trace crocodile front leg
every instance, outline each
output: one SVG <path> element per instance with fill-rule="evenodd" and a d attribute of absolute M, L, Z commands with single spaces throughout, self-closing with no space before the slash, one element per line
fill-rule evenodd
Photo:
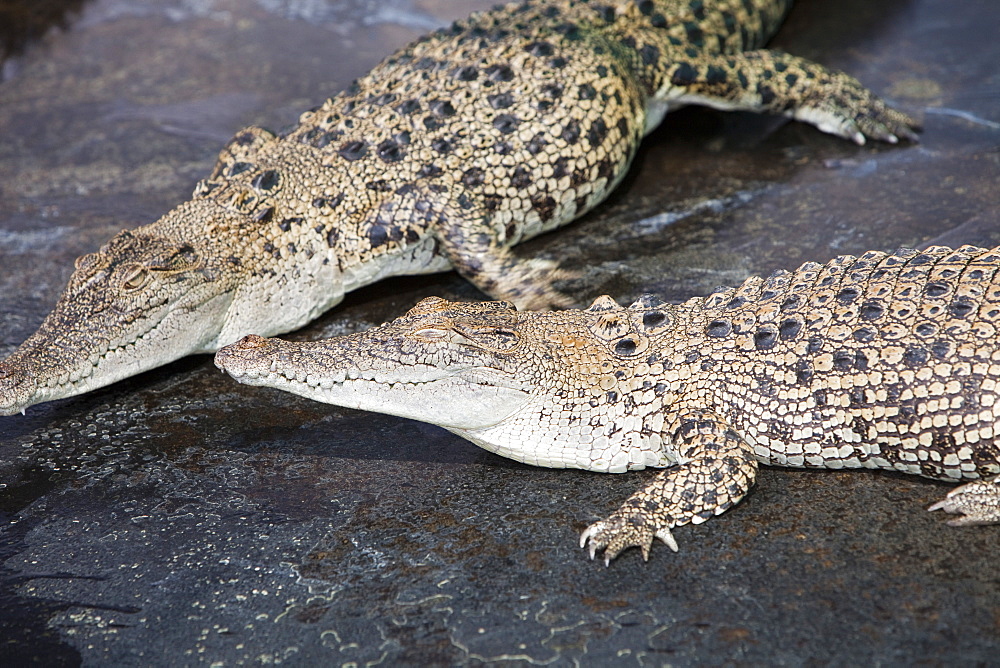
<path fill-rule="evenodd" d="M 732 429 L 724 419 L 710 412 L 685 413 L 668 432 L 667 436 L 678 452 L 678 466 L 663 471 L 653 482 L 634 494 L 611 516 L 588 527 L 581 535 L 581 547 L 589 546 L 590 555 L 593 559 L 597 551 L 603 549 L 606 565 L 624 549 L 634 546 L 640 548 L 646 560 L 655 537 L 675 551 L 679 548 L 669 529 L 691 523 L 697 524 L 723 512 L 741 500 L 755 482 L 758 466 L 752 447 Z"/>
<path fill-rule="evenodd" d="M 960 516 L 948 521 L 950 526 L 964 526 L 1000 523 L 1000 476 L 989 481 L 975 481 L 956 488 L 949 492 L 946 498 L 932 505 L 928 511 L 940 510 Z"/>
<path fill-rule="evenodd" d="M 822 131 L 849 139 L 862 146 L 868 137 L 896 144 L 900 137 L 915 142 L 918 124 L 906 115 L 889 107 L 853 77 L 799 57 L 779 52 L 760 50 L 736 54 L 702 57 L 695 63 L 680 59 L 668 69 L 653 99 L 668 104 L 698 104 L 720 109 L 776 113 L 812 124 Z"/>

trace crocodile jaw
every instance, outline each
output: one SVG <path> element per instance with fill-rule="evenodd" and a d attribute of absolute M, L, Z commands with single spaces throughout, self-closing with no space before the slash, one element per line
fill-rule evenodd
<path fill-rule="evenodd" d="M 365 355 L 367 348 L 346 343 L 358 335 L 324 341 L 301 343 L 250 335 L 218 352 L 215 358 L 216 365 L 240 383 L 275 388 L 321 402 L 355 409 L 378 412 L 435 424 L 458 432 L 488 428 L 500 423 L 529 403 L 532 397 L 528 390 L 510 382 L 500 371 L 482 366 L 456 368 L 427 364 L 399 364 L 387 362 L 384 355 Z M 342 352 L 348 350 L 361 356 L 350 357 Z"/>
<path fill-rule="evenodd" d="M 82 394 L 173 361 L 188 354 L 213 351 L 214 331 L 223 320 L 230 298 L 225 294 L 213 297 L 193 308 L 182 303 L 168 304 L 123 328 L 101 321 L 107 319 L 97 317 L 70 328 L 58 307 L 34 334 L 7 359 L 0 361 L 0 415 L 14 415 L 35 404 Z M 107 333 L 116 333 L 112 341 Z"/>

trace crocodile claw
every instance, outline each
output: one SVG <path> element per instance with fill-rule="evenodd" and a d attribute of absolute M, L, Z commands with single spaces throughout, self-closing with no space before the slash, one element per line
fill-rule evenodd
<path fill-rule="evenodd" d="M 977 481 L 966 484 L 951 490 L 945 498 L 929 507 L 929 511 L 942 510 L 959 516 L 946 522 L 951 526 L 965 526 L 1000 523 L 1000 477 L 991 481 Z"/>
<path fill-rule="evenodd" d="M 605 567 L 623 551 L 630 547 L 639 547 L 644 560 L 648 561 L 649 555 L 654 539 L 658 539 L 676 553 L 679 547 L 671 532 L 669 527 L 653 528 L 648 520 L 640 515 L 633 515 L 626 517 L 617 513 L 607 519 L 593 524 L 582 532 L 579 547 L 588 549 L 591 560 L 595 559 L 597 551 L 604 550 Z"/>

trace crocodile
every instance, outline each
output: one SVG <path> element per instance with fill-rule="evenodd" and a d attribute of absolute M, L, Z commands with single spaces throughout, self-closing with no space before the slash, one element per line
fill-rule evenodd
<path fill-rule="evenodd" d="M 343 92 L 301 115 L 297 125 L 279 135 L 259 127 L 244 128 L 224 147 L 212 172 L 196 186 L 193 197 L 151 224 L 119 233 L 98 251 L 80 257 L 60 299 L 38 329 L 0 367 L 0 414 L 13 414 L 39 402 L 80 394 L 193 353 L 213 352 L 250 331 L 271 335 L 297 329 L 341 301 L 346 292 L 388 276 L 456 270 L 488 295 L 531 309 L 570 305 L 553 284 L 569 275 L 547 259 L 519 259 L 510 249 L 519 242 L 567 223 L 593 208 L 622 180 L 641 140 L 672 109 L 689 104 L 782 114 L 863 144 L 867 137 L 892 143 L 916 140 L 914 120 L 890 108 L 850 76 L 794 56 L 760 48 L 780 24 L 791 0 L 707 0 L 621 1 L 554 0 L 508 4 L 440 29 L 393 54 Z"/>
<path fill-rule="evenodd" d="M 841 256 L 824 265 L 810 262 L 673 306 L 647 295 L 625 308 L 604 295 L 585 310 L 524 313 L 508 302 L 457 303 L 434 297 L 423 300 L 402 317 L 367 331 L 316 342 L 291 342 L 251 335 L 217 352 L 215 364 L 241 383 L 277 388 L 326 403 L 406 417 L 439 425 L 494 453 L 532 465 L 615 473 L 652 467 L 665 469 L 606 519 L 590 525 L 580 537 L 592 557 L 602 549 L 607 563 L 626 548 L 638 547 L 647 559 L 655 537 L 677 551 L 673 528 L 710 519 L 738 503 L 755 482 L 759 464 L 790 467 L 887 469 L 948 481 L 971 480 L 931 507 L 955 514 L 953 525 L 1000 523 L 1000 477 L 1000 432 L 1000 250 L 963 246 Z"/>

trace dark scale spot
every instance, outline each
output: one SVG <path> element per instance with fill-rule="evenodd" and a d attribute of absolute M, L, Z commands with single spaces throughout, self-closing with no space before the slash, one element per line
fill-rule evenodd
<path fill-rule="evenodd" d="M 509 142 L 499 141 L 494 144 L 493 148 L 495 152 L 501 155 L 507 155 L 511 153 L 513 148 Z"/>
<path fill-rule="evenodd" d="M 722 68 L 714 65 L 707 68 L 705 78 L 706 83 L 713 85 L 724 84 L 727 80 L 727 72 Z"/>
<path fill-rule="evenodd" d="M 513 71 L 509 66 L 503 65 L 490 65 L 485 71 L 489 79 L 495 82 L 507 82 L 512 80 L 515 76 Z"/>
<path fill-rule="evenodd" d="M 402 145 L 409 145 L 411 142 L 411 135 L 409 131 L 404 130 L 393 135 L 393 140 Z"/>
<path fill-rule="evenodd" d="M 636 342 L 630 338 L 623 338 L 616 343 L 614 350 L 617 355 L 626 356 L 630 356 L 635 354 L 637 347 Z"/>
<path fill-rule="evenodd" d="M 651 25 L 655 28 L 665 28 L 667 25 L 667 20 L 664 14 L 660 13 L 654 13 L 650 18 Z"/>
<path fill-rule="evenodd" d="M 599 77 L 604 78 L 608 77 L 608 68 L 604 65 L 597 65 L 596 71 Z"/>
<path fill-rule="evenodd" d="M 699 23 L 693 22 L 684 22 L 684 28 L 689 42 L 696 46 L 702 46 L 704 35 Z"/>
<path fill-rule="evenodd" d="M 927 284 L 924 291 L 926 296 L 931 298 L 940 297 L 948 293 L 950 288 L 947 284 L 939 282 L 933 282 Z"/>
<path fill-rule="evenodd" d="M 457 201 L 458 205 L 464 210 L 470 210 L 474 208 L 474 200 L 465 193 L 464 192 L 458 195 Z"/>
<path fill-rule="evenodd" d="M 838 350 L 833 355 L 833 366 L 840 371 L 847 371 L 854 367 L 856 359 L 854 351 L 844 350 Z"/>
<path fill-rule="evenodd" d="M 603 119 L 597 118 L 591 125 L 587 137 L 592 148 L 597 148 L 602 144 L 607 135 L 608 129 L 606 124 Z"/>
<path fill-rule="evenodd" d="M 815 354 L 821 350 L 823 346 L 823 338 L 818 336 L 814 336 L 809 338 L 807 348 L 807 352 L 811 354 Z"/>
<path fill-rule="evenodd" d="M 761 100 L 761 104 L 766 106 L 771 104 L 776 98 L 776 94 L 770 86 L 764 85 L 757 85 L 757 92 Z"/>
<path fill-rule="evenodd" d="M 538 41 L 530 44 L 525 47 L 525 51 L 534 56 L 539 57 L 546 57 L 554 55 L 554 48 L 549 42 L 543 41 Z"/>
<path fill-rule="evenodd" d="M 443 170 L 435 164 L 424 164 L 416 175 L 421 178 L 431 178 L 440 176 L 443 174 Z"/>
<path fill-rule="evenodd" d="M 366 189 L 378 192 L 389 192 L 393 189 L 388 181 L 383 179 L 378 179 L 366 183 Z"/>
<path fill-rule="evenodd" d="M 326 206 L 327 200 L 324 198 L 317 197 L 312 200 L 312 206 L 316 208 L 322 208 Z"/>
<path fill-rule="evenodd" d="M 781 339 L 786 341 L 795 339 L 799 334 L 803 325 L 802 321 L 797 318 L 789 318 L 782 321 L 779 327 L 779 334 Z"/>
<path fill-rule="evenodd" d="M 363 141 L 352 141 L 342 145 L 338 151 L 338 154 L 343 158 L 349 161 L 355 161 L 363 158 L 367 153 L 367 144 Z"/>
<path fill-rule="evenodd" d="M 598 178 L 604 178 L 610 180 L 614 173 L 614 163 L 606 157 L 597 163 L 597 174 Z"/>
<path fill-rule="evenodd" d="M 246 172 L 254 168 L 254 166 L 252 163 L 244 162 L 234 162 L 230 167 L 228 171 L 228 176 L 233 177 Z"/>
<path fill-rule="evenodd" d="M 288 243 L 287 245 L 287 249 L 289 253 L 294 254 L 297 252 L 297 248 L 295 244 L 293 243 Z"/>
<path fill-rule="evenodd" d="M 561 69 L 565 67 L 569 62 L 565 58 L 561 57 L 552 58 L 549 62 L 549 66 L 554 69 Z"/>
<path fill-rule="evenodd" d="M 968 297 L 963 297 L 965 296 L 954 299 L 949 306 L 949 311 L 954 317 L 961 318 L 965 318 L 976 310 L 977 306 L 975 302 Z"/>
<path fill-rule="evenodd" d="M 954 343 L 946 340 L 937 340 L 931 346 L 931 353 L 938 359 L 946 360 L 953 355 Z"/>
<path fill-rule="evenodd" d="M 727 319 L 716 319 L 709 323 L 706 329 L 706 333 L 711 337 L 720 338 L 727 336 L 732 332 L 732 322 Z"/>
<path fill-rule="evenodd" d="M 541 221 L 545 223 L 551 220 L 558 205 L 555 199 L 550 196 L 542 196 L 536 195 L 531 198 L 532 207 L 538 212 Z"/>
<path fill-rule="evenodd" d="M 483 184 L 485 180 L 485 173 L 481 168 L 473 167 L 464 172 L 462 178 L 462 183 L 469 187 L 475 187 Z"/>
<path fill-rule="evenodd" d="M 423 119 L 423 124 L 426 130 L 431 131 L 437 130 L 441 127 L 441 123 L 438 118 L 432 116 L 428 116 Z"/>
<path fill-rule="evenodd" d="M 757 330 L 754 334 L 754 341 L 756 349 L 761 350 L 768 350 L 773 348 L 778 338 L 778 330 L 772 325 L 764 325 Z"/>
<path fill-rule="evenodd" d="M 846 287 L 838 292 L 835 297 L 838 302 L 845 305 L 853 303 L 861 294 L 859 289 L 855 287 Z"/>
<path fill-rule="evenodd" d="M 519 165 L 515 170 L 511 178 L 511 185 L 519 189 L 523 189 L 529 186 L 533 182 L 531 171 L 522 165 Z"/>
<path fill-rule="evenodd" d="M 597 95 L 597 91 L 592 85 L 588 84 L 582 84 L 578 89 L 578 99 L 583 100 L 593 100 Z"/>
<path fill-rule="evenodd" d="M 868 301 L 862 305 L 860 313 L 862 319 L 871 321 L 880 318 L 884 315 L 885 311 L 884 305 L 876 301 Z"/>
<path fill-rule="evenodd" d="M 280 184 L 280 174 L 275 170 L 267 170 L 254 177 L 250 185 L 256 190 L 270 191 Z"/>
<path fill-rule="evenodd" d="M 459 80 L 468 82 L 473 81 L 478 77 L 478 68 L 474 66 L 463 66 L 454 71 L 454 77 Z"/>
<path fill-rule="evenodd" d="M 781 304 L 780 309 L 783 312 L 794 310 L 798 309 L 802 304 L 803 298 L 798 295 L 793 295 L 789 297 Z"/>
<path fill-rule="evenodd" d="M 641 0 L 636 3 L 637 8 L 641 14 L 648 16 L 652 14 L 654 7 L 654 2 L 651 0 Z"/>
<path fill-rule="evenodd" d="M 570 145 L 576 144 L 580 136 L 580 129 L 579 124 L 576 120 L 572 120 L 566 124 L 561 134 L 561 138 Z"/>
<path fill-rule="evenodd" d="M 503 134 L 509 134 L 515 131 L 520 123 L 519 119 L 515 116 L 511 114 L 499 114 L 493 121 L 493 125 L 497 130 Z"/>
<path fill-rule="evenodd" d="M 664 325 L 667 320 L 667 315 L 661 311 L 646 311 L 643 315 L 642 323 L 645 328 L 650 329 Z"/>
<path fill-rule="evenodd" d="M 735 309 L 741 307 L 747 303 L 747 299 L 742 296 L 736 296 L 724 307 L 727 309 Z"/>
<path fill-rule="evenodd" d="M 606 5 L 602 5 L 600 6 L 595 6 L 594 9 L 598 17 L 599 18 L 608 23 L 614 22 L 616 17 L 616 13 L 614 8 Z"/>
<path fill-rule="evenodd" d="M 568 174 L 567 164 L 571 158 L 567 156 L 562 156 L 555 161 L 552 166 L 553 171 L 552 178 L 560 179 Z"/>
<path fill-rule="evenodd" d="M 618 121 L 616 126 L 622 139 L 627 139 L 629 135 L 629 131 L 628 122 L 624 117 L 620 117 Z"/>
<path fill-rule="evenodd" d="M 805 359 L 799 359 L 794 366 L 797 382 L 801 384 L 808 384 L 811 380 L 813 378 L 814 372 L 811 362 Z"/>
<path fill-rule="evenodd" d="M 386 140 L 378 145 L 376 152 L 379 158 L 385 162 L 397 162 L 403 158 L 404 152 L 401 146 L 393 140 Z"/>
<path fill-rule="evenodd" d="M 274 208 L 272 207 L 268 207 L 259 211 L 253 216 L 253 220 L 257 222 L 266 223 L 270 222 L 273 218 Z"/>
<path fill-rule="evenodd" d="M 420 110 L 421 106 L 419 102 L 415 99 L 408 99 L 396 107 L 397 112 L 403 115 L 408 115 L 416 111 Z"/>
<path fill-rule="evenodd" d="M 538 155 L 548 143 L 540 132 L 534 136 L 527 144 L 526 148 L 531 155 Z"/>
<path fill-rule="evenodd" d="M 925 322 L 919 324 L 915 329 L 916 334 L 921 337 L 928 337 L 932 336 L 937 332 L 937 328 L 934 324 Z"/>
<path fill-rule="evenodd" d="M 691 84 L 698 78 L 698 71 L 688 63 L 682 62 L 677 67 L 671 76 L 671 82 L 677 86 L 687 86 Z"/>
<path fill-rule="evenodd" d="M 431 112 L 440 117 L 449 117 L 454 115 L 457 112 L 449 100 L 434 100 L 428 105 Z"/>
<path fill-rule="evenodd" d="M 929 358 L 929 354 L 926 348 L 918 346 L 909 346 L 905 351 L 903 355 L 903 360 L 908 366 L 915 367 L 923 366 Z"/>
<path fill-rule="evenodd" d="M 853 334 L 854 339 L 860 342 L 865 343 L 873 341 L 876 336 L 876 330 L 870 327 L 863 327 L 854 331 Z"/>
<path fill-rule="evenodd" d="M 613 391 L 609 391 L 606 396 L 607 402 L 613 404 L 617 402 L 619 396 L 617 392 Z"/>
<path fill-rule="evenodd" d="M 790 88 L 796 84 L 798 80 L 798 76 L 793 73 L 788 73 L 785 77 L 785 81 Z"/>
<path fill-rule="evenodd" d="M 646 44 L 638 52 L 642 62 L 644 65 L 649 66 L 655 65 L 659 61 L 660 55 L 660 50 L 657 46 Z"/>
<path fill-rule="evenodd" d="M 439 138 L 433 141 L 431 145 L 432 149 L 441 154 L 447 154 L 451 152 L 453 148 L 450 142 L 447 139 Z"/>
<path fill-rule="evenodd" d="M 620 44 L 628 49 L 633 50 L 637 47 L 636 39 L 630 36 L 626 36 L 619 40 Z"/>
<path fill-rule="evenodd" d="M 514 101 L 513 96 L 509 93 L 503 93 L 501 94 L 496 94 L 487 96 L 487 100 L 493 109 L 503 109 L 508 108 L 513 105 Z"/>

